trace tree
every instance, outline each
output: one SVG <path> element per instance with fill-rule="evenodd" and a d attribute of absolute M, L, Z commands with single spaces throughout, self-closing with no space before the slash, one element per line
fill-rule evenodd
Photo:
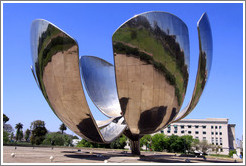
<path fill-rule="evenodd" d="M 67 128 L 63 122 L 62 124 L 61 124 L 59 129 L 60 129 L 62 133 L 63 135 L 63 131 L 66 130 L 67 130 Z"/>
<path fill-rule="evenodd" d="M 8 132 L 4 130 L 3 133 L 3 143 L 8 143 L 9 141 L 9 133 Z"/>
<path fill-rule="evenodd" d="M 213 151 L 217 152 L 215 153 L 217 154 L 221 148 L 221 146 L 219 145 L 213 145 L 212 147 Z"/>
<path fill-rule="evenodd" d="M 84 147 L 97 148 L 98 146 L 98 144 L 96 143 L 90 142 L 84 139 L 82 139 L 77 145 L 77 147 Z"/>
<path fill-rule="evenodd" d="M 13 132 L 13 129 L 11 125 L 9 124 L 5 124 L 4 122 L 3 127 L 3 129 L 9 133 Z"/>
<path fill-rule="evenodd" d="M 45 138 L 43 142 L 43 144 L 47 145 L 60 146 L 67 146 L 72 145 L 72 135 L 64 134 L 59 133 L 61 132 L 52 132 L 47 134 L 46 134 Z"/>
<path fill-rule="evenodd" d="M 8 120 L 9 122 L 9 119 L 4 113 L 3 116 L 3 121 L 5 124 Z"/>
<path fill-rule="evenodd" d="M 14 133 L 12 132 L 11 131 L 10 141 L 12 142 L 14 137 Z"/>
<path fill-rule="evenodd" d="M 23 132 L 22 132 L 23 124 L 20 123 L 16 124 L 15 129 L 17 129 L 17 131 L 16 131 L 16 141 L 21 140 L 23 138 Z M 22 134 L 21 134 L 22 133 Z"/>
<path fill-rule="evenodd" d="M 200 146 L 199 145 L 200 142 L 199 139 L 193 139 L 192 144 L 191 145 L 194 150 L 199 150 Z"/>
<path fill-rule="evenodd" d="M 127 139 L 125 135 L 121 135 L 121 136 L 112 142 L 110 144 L 110 148 L 115 149 L 124 149 L 124 148 L 126 145 L 126 141 Z"/>
<path fill-rule="evenodd" d="M 32 130 L 32 134 L 30 139 L 32 144 L 40 145 L 43 141 L 45 138 L 46 132 L 47 134 L 47 129 L 45 127 L 45 122 L 40 120 L 35 120 L 37 121 L 33 121 L 31 124 L 31 125 L 30 129 Z"/>
<path fill-rule="evenodd" d="M 83 147 L 98 148 L 110 148 L 110 144 L 101 144 L 90 142 L 84 139 L 83 139 L 79 142 L 78 143 L 76 146 L 77 147 Z"/>
<path fill-rule="evenodd" d="M 151 149 L 152 147 L 154 151 L 163 151 L 165 147 L 165 145 L 164 145 L 166 141 L 166 136 L 164 134 L 160 133 L 156 134 L 153 136 L 152 137 Z"/>
<path fill-rule="evenodd" d="M 25 132 L 25 138 L 26 142 L 29 142 L 29 140 L 31 132 L 28 128 Z"/>
<path fill-rule="evenodd" d="M 151 135 L 147 135 L 149 134 L 145 135 L 140 139 L 140 146 L 141 148 L 144 144 L 146 147 L 146 152 L 148 147 L 149 148 L 150 148 L 151 142 Z"/>
<path fill-rule="evenodd" d="M 184 148 L 183 152 L 186 153 L 186 151 L 191 151 L 191 146 L 193 141 L 193 137 L 189 135 L 183 135 L 185 136 L 181 136 L 180 139 L 182 140 L 184 147 Z"/>
<path fill-rule="evenodd" d="M 184 143 L 183 141 L 179 136 L 175 135 L 171 135 L 169 138 L 170 147 L 169 151 L 174 152 L 184 152 Z"/>
<path fill-rule="evenodd" d="M 18 139 L 20 142 L 23 138 L 23 130 L 21 129 L 19 133 Z"/>
<path fill-rule="evenodd" d="M 207 144 L 209 143 L 205 140 L 204 140 L 200 142 L 200 150 L 204 153 L 206 153 L 208 149 L 212 147 L 211 144 Z M 219 148 L 221 148 L 220 145 Z"/>
<path fill-rule="evenodd" d="M 203 153 L 207 153 L 208 149 L 213 148 L 217 149 L 215 148 L 217 147 L 215 147 L 210 144 L 207 144 L 209 143 L 205 140 L 200 141 L 199 139 L 193 139 L 192 146 L 194 150 L 199 150 L 203 152 Z"/>

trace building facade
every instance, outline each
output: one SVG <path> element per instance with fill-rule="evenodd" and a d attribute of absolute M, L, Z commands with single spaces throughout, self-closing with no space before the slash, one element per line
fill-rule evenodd
<path fill-rule="evenodd" d="M 235 124 L 228 124 L 228 119 L 224 118 L 209 118 L 205 119 L 183 119 L 178 122 L 174 123 L 173 123 L 166 128 L 160 131 L 160 133 L 163 133 L 168 136 L 172 135 L 172 134 L 180 136 L 185 135 L 190 135 L 200 140 L 200 141 L 205 140 L 210 144 L 216 145 L 220 146 L 220 151 L 219 149 L 220 154 L 228 154 L 229 150 L 236 149 L 235 132 Z"/>

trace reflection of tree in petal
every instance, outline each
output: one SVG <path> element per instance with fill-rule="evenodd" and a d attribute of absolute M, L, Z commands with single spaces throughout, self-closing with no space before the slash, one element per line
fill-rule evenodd
<path fill-rule="evenodd" d="M 206 57 L 206 53 L 205 51 L 201 51 L 200 54 L 199 60 L 199 64 L 197 78 L 196 82 L 198 82 L 198 83 L 195 90 L 193 95 L 194 97 L 192 101 L 191 108 L 192 108 L 191 110 L 196 106 L 205 86 L 207 79 L 207 73 L 208 75 L 206 67 L 207 60 Z"/>
<path fill-rule="evenodd" d="M 53 108 L 51 104 L 48 99 L 48 95 L 46 93 L 45 87 L 43 81 L 43 73 L 45 70 L 45 68 L 49 62 L 51 62 L 53 56 L 58 53 L 61 52 L 69 51 L 70 48 L 70 54 L 72 49 L 72 47 L 77 46 L 76 42 L 70 37 L 55 27 L 50 24 L 49 24 L 47 28 L 40 36 L 38 40 L 38 61 L 36 61 L 35 65 L 36 75 L 38 79 L 39 84 L 43 94 L 51 108 Z M 54 112 L 56 115 L 55 111 Z"/>
<path fill-rule="evenodd" d="M 115 55 L 120 54 L 125 54 L 132 57 L 138 58 L 148 64 L 152 64 L 156 69 L 164 75 L 169 84 L 175 86 L 175 94 L 178 99 L 178 104 L 181 105 L 183 99 L 185 94 L 188 81 L 188 68 L 185 62 L 185 57 L 184 52 L 181 48 L 179 44 L 176 40 L 176 35 L 169 35 L 169 28 L 166 32 L 158 26 L 157 22 L 154 21 L 152 27 L 149 21 L 145 16 L 138 16 L 124 24 L 121 28 L 117 30 L 113 37 L 113 43 L 114 51 Z"/>
<path fill-rule="evenodd" d="M 169 71 L 167 69 L 162 63 L 154 61 L 153 57 L 143 52 L 140 52 L 138 48 L 133 48 L 126 45 L 120 42 L 117 42 L 113 44 L 114 48 L 114 52 L 115 52 L 118 54 L 125 54 L 128 56 L 134 57 L 136 58 L 140 57 L 140 60 L 148 64 L 152 64 L 156 70 L 163 74 L 170 85 L 174 85 L 175 87 L 175 94 L 178 100 L 178 104 L 180 105 L 182 101 L 182 97 L 180 93 L 180 91 L 176 84 L 176 77 Z"/>

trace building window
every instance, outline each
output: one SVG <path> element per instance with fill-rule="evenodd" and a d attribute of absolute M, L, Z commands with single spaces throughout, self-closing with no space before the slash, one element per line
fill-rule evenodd
<path fill-rule="evenodd" d="M 191 131 L 188 131 L 188 134 L 191 134 Z"/>
<path fill-rule="evenodd" d="M 174 133 L 177 133 L 177 130 L 175 130 Z"/>
<path fill-rule="evenodd" d="M 188 128 L 191 128 L 191 125 L 188 125 Z"/>
<path fill-rule="evenodd" d="M 214 135 L 214 132 L 211 132 L 212 135 Z"/>
<path fill-rule="evenodd" d="M 222 132 L 220 132 L 220 135 L 222 135 Z"/>
<path fill-rule="evenodd" d="M 214 133 L 217 135 L 218 135 L 218 132 Z"/>
<path fill-rule="evenodd" d="M 201 127 L 204 129 L 206 129 L 206 126 L 204 125 Z"/>
<path fill-rule="evenodd" d="M 184 131 L 184 130 L 182 130 L 181 132 L 183 135 Z"/>
<path fill-rule="evenodd" d="M 197 131 L 195 131 L 195 134 L 199 134 L 199 132 Z"/>
<path fill-rule="evenodd" d="M 181 129 L 184 129 L 184 125 L 181 125 Z"/>
<path fill-rule="evenodd" d="M 203 140 L 206 140 L 206 137 L 203 137 Z"/>
<path fill-rule="evenodd" d="M 163 129 L 162 131 L 161 129 L 161 133 L 164 133 Z"/>
<path fill-rule="evenodd" d="M 198 124 L 197 126 L 196 124 L 195 128 L 199 128 Z"/>
<path fill-rule="evenodd" d="M 215 144 L 218 145 L 218 143 Z"/>
<path fill-rule="evenodd" d="M 220 138 L 220 143 L 222 143 L 222 138 Z"/>
<path fill-rule="evenodd" d="M 211 129 L 213 129 L 213 126 L 211 126 Z"/>
<path fill-rule="evenodd" d="M 215 126 L 215 129 L 217 129 L 217 126 Z"/>
<path fill-rule="evenodd" d="M 219 126 L 219 129 L 223 128 L 221 127 L 223 126 Z"/>
<path fill-rule="evenodd" d="M 219 143 L 218 142 L 218 138 L 216 138 L 216 143 Z M 216 145 L 217 145 L 218 144 L 216 144 Z"/>
<path fill-rule="evenodd" d="M 167 133 L 170 133 L 170 130 L 168 130 Z"/>
<path fill-rule="evenodd" d="M 203 134 L 206 134 L 206 131 L 203 131 Z"/>
<path fill-rule="evenodd" d="M 199 137 L 194 137 L 197 139 L 199 139 Z"/>
<path fill-rule="evenodd" d="M 223 152 L 223 148 L 221 148 L 220 151 Z M 222 145 L 222 144 L 221 143 L 221 145 Z"/>

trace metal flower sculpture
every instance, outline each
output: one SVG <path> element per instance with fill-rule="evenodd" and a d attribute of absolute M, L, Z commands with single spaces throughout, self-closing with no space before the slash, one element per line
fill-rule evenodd
<path fill-rule="evenodd" d="M 117 29 L 112 38 L 114 55 L 114 65 L 99 58 L 91 56 L 83 56 L 79 57 L 78 44 L 73 38 L 54 25 L 44 20 L 36 20 L 32 23 L 31 32 L 31 43 L 33 64 L 32 71 L 37 84 L 54 113 L 73 131 L 78 135 L 89 141 L 100 143 L 109 143 L 124 133 L 131 141 L 132 154 L 140 154 L 139 140 L 143 135 L 157 132 L 164 128 L 171 123 L 178 121 L 188 115 L 195 107 L 202 93 L 208 78 L 212 60 L 212 37 L 211 30 L 207 14 L 203 14 L 197 25 L 199 41 L 199 59 L 197 75 L 192 97 L 187 107 L 180 111 L 185 95 L 187 87 L 189 75 L 189 58 L 190 54 L 188 28 L 182 20 L 171 14 L 164 12 L 149 12 L 137 15 L 127 21 Z M 109 118 L 107 121 L 96 121 L 93 116 L 87 103 L 84 92 L 85 89 L 92 100 L 99 110 Z M 82 86 L 82 80 L 85 87 Z"/>

